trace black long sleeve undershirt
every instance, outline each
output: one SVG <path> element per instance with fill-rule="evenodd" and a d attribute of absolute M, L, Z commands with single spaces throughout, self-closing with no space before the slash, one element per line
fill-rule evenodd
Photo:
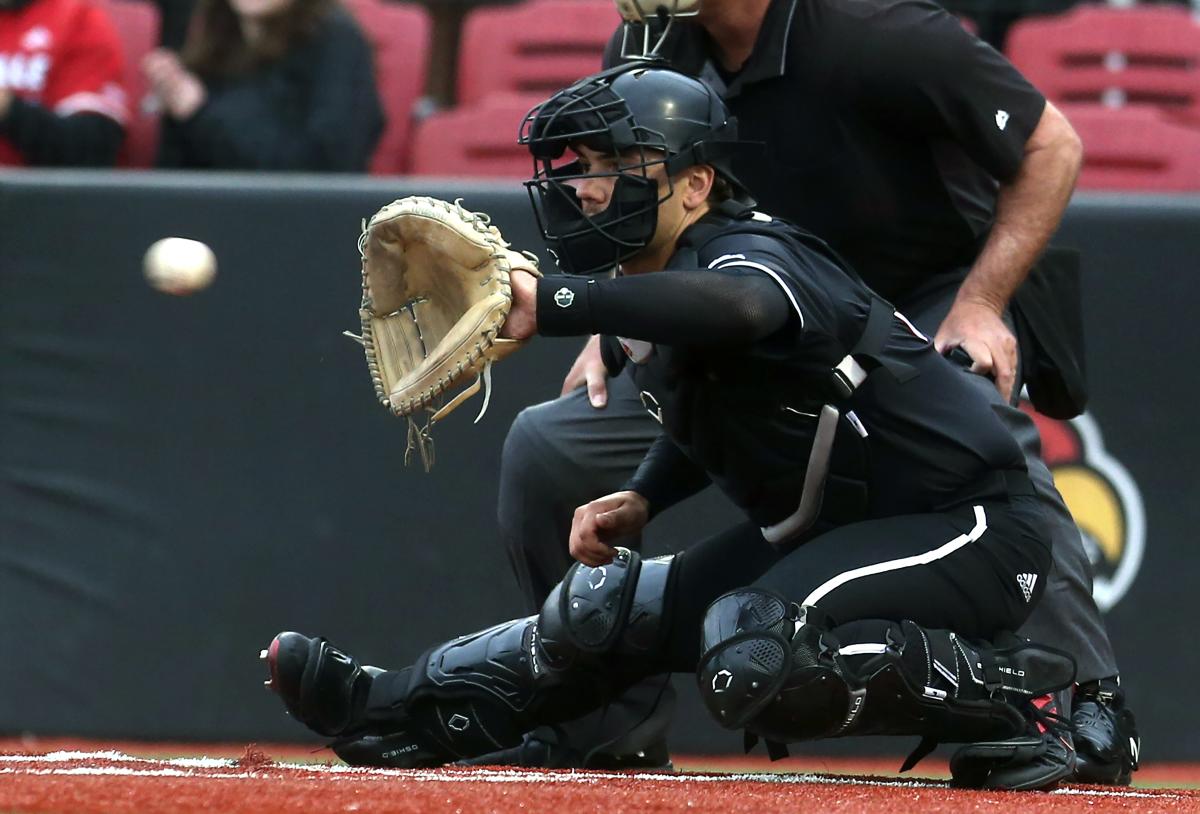
<path fill-rule="evenodd" d="M 539 281 L 537 303 L 539 333 L 550 336 L 600 333 L 670 345 L 701 347 L 752 344 L 785 326 L 791 313 L 788 299 L 776 282 L 758 274 L 733 273 L 716 270 L 666 271 L 642 275 L 597 280 L 575 277 L 547 277 Z M 710 481 L 706 472 L 685 455 L 665 433 L 653 443 L 635 474 L 624 487 L 647 498 L 652 516 L 702 490 Z"/>
<path fill-rule="evenodd" d="M 673 505 L 699 492 L 711 482 L 706 472 L 683 453 L 666 434 L 660 434 L 648 450 L 637 471 L 624 487 L 641 495 L 648 501 L 651 518 Z"/>
<path fill-rule="evenodd" d="M 110 167 L 114 165 L 124 137 L 124 130 L 116 121 L 101 114 L 84 112 L 61 116 L 39 104 L 18 98 L 13 98 L 8 113 L 0 123 L 0 135 L 6 136 L 30 166 Z"/>
<path fill-rule="evenodd" d="M 550 336 L 606 334 L 664 344 L 705 347 L 750 344 L 772 334 L 784 326 L 791 314 L 786 296 L 775 282 L 759 274 L 731 273 L 717 270 L 665 271 L 641 275 L 595 280 L 577 277 L 547 277 L 538 282 L 537 315 L 539 334 Z"/>

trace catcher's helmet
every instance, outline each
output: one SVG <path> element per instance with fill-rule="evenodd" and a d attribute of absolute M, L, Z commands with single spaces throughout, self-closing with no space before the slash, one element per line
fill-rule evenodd
<path fill-rule="evenodd" d="M 564 272 L 586 275 L 611 269 L 646 246 L 654 235 L 659 205 L 674 193 L 670 177 L 688 167 L 705 163 L 729 183 L 737 197 L 750 201 L 732 170 L 734 152 L 746 143 L 737 140 L 737 124 L 716 92 L 700 81 L 652 64 L 623 65 L 578 81 L 529 111 L 522 126 L 520 142 L 528 146 L 534 159 L 535 175 L 526 185 L 543 235 Z M 604 176 L 616 176 L 608 208 L 597 214 L 586 216 L 571 181 Z M 621 169 L 609 172 L 584 172 L 580 163 L 563 158 L 569 146 L 581 144 L 605 154 L 623 157 Z M 660 198 L 657 180 L 647 177 L 648 168 L 663 164 L 667 175 L 666 190 Z"/>

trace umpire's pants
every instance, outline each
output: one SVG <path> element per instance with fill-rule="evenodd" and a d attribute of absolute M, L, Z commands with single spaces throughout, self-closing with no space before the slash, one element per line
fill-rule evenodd
<path fill-rule="evenodd" d="M 505 442 L 502 461 L 498 514 L 501 536 L 532 613 L 571 563 L 567 543 L 574 508 L 620 488 L 634 472 L 660 428 L 645 412 L 629 376 L 623 375 L 609 381 L 609 400 L 604 410 L 592 408 L 582 387 L 562 398 L 527 408 L 517 417 Z M 1050 531 L 1053 564 L 1044 595 L 1019 633 L 1037 641 L 1066 650 L 1076 658 L 1080 682 L 1117 674 L 1116 662 L 1099 611 L 1091 595 L 1092 572 L 1078 531 L 1041 457 L 1040 440 L 1033 422 L 1021 410 L 1003 402 L 989 378 L 971 376 L 1020 443 Z M 897 305 L 931 339 L 952 303 L 960 280 L 951 274 L 943 284 L 936 281 Z"/>

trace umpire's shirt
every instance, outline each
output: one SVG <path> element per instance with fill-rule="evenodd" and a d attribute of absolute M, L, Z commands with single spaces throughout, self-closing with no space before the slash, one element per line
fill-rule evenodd
<path fill-rule="evenodd" d="M 661 52 L 678 69 L 704 79 L 719 89 L 739 121 L 741 137 L 766 144 L 737 163 L 737 173 L 766 211 L 799 224 L 829 242 L 878 293 L 897 302 L 933 274 L 963 276 L 985 241 L 994 211 L 998 181 L 1011 181 L 1017 173 L 1027 140 L 1040 119 L 1046 101 L 1002 55 L 963 29 L 957 18 L 925 0 L 774 0 L 768 9 L 751 56 L 738 72 L 720 70 L 706 32 L 695 23 L 679 21 Z M 618 29 L 606 55 L 606 65 L 619 61 L 623 31 Z M 640 29 L 629 40 L 641 43 Z"/>
<path fill-rule="evenodd" d="M 798 511 L 820 409 L 834 368 L 863 336 L 874 297 L 820 241 L 787 223 L 725 205 L 686 229 L 665 271 L 613 279 L 548 277 L 539 282 L 537 298 L 538 331 L 544 335 L 604 335 L 618 338 L 647 411 L 665 427 L 629 486 L 646 497 L 654 513 L 713 482 L 761 527 L 774 526 Z M 839 402 L 843 412 L 821 518 L 834 525 L 867 518 L 940 511 L 971 501 L 1007 494 L 1003 471 L 1024 472 L 1020 450 L 983 395 L 888 305 L 884 316 L 891 326 L 880 358 L 908 369 L 907 380 L 878 369 L 848 398 Z"/>

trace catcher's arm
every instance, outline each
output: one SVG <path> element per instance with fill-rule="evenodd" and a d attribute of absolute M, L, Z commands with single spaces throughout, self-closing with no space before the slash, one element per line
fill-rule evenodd
<path fill-rule="evenodd" d="M 732 273 L 718 270 L 665 271 L 611 279 L 588 279 L 577 277 L 557 277 L 541 279 L 513 272 L 513 308 L 500 335 L 523 339 L 538 333 L 549 336 L 605 334 L 671 345 L 705 346 L 742 345 L 762 339 L 784 326 L 793 312 L 783 291 L 773 280 L 759 273 Z"/>

